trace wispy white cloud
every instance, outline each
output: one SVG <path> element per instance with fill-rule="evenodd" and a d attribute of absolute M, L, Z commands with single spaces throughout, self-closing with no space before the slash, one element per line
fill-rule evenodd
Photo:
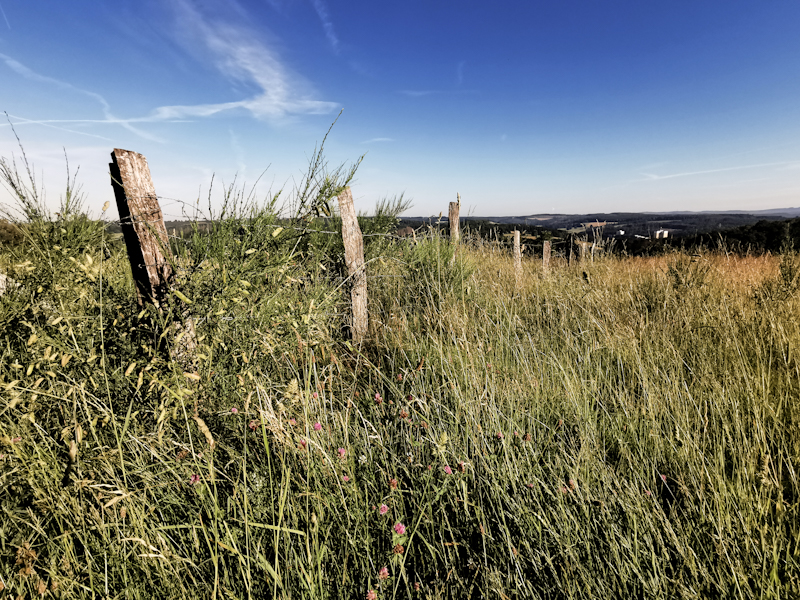
<path fill-rule="evenodd" d="M 64 129 L 61 125 L 74 124 L 116 124 L 143 138 L 155 141 L 163 140 L 132 125 L 138 123 L 174 122 L 188 119 L 210 117 L 224 112 L 243 111 L 258 119 L 277 121 L 292 115 L 328 114 L 340 107 L 337 103 L 313 99 L 313 89 L 307 81 L 284 66 L 275 51 L 257 37 L 252 30 L 244 26 L 221 23 L 207 18 L 186 0 L 172 0 L 182 28 L 188 32 L 192 44 L 198 42 L 211 56 L 215 67 L 226 77 L 257 90 L 256 94 L 243 99 L 219 103 L 171 105 L 157 107 L 146 115 L 133 118 L 119 118 L 114 115 L 109 104 L 102 95 L 82 89 L 62 80 L 39 74 L 11 57 L 0 53 L 0 59 L 10 70 L 27 79 L 84 95 L 98 103 L 103 113 L 103 119 L 35 119 L 16 117 L 18 124 L 36 124 Z M 67 130 L 74 133 L 88 134 L 79 131 Z"/>
<path fill-rule="evenodd" d="M 276 120 L 292 115 L 330 113 L 340 106 L 336 103 L 312 99 L 313 90 L 308 82 L 284 66 L 275 50 L 259 39 L 255 32 L 247 27 L 208 19 L 186 0 L 172 0 L 181 24 L 188 33 L 190 46 L 197 40 L 210 53 L 217 69 L 224 75 L 240 83 L 258 88 L 260 93 L 243 100 L 211 104 L 162 106 L 156 109 L 150 117 L 159 120 L 192 117 L 207 117 L 223 112 L 239 109 L 249 111 L 255 118 Z"/>
<path fill-rule="evenodd" d="M 336 33 L 326 5 L 323 0 L 312 0 L 315 9 L 323 25 L 326 36 L 334 51 L 338 53 L 340 43 Z"/>
<path fill-rule="evenodd" d="M 368 144 L 384 142 L 393 142 L 394 140 L 393 138 L 381 137 L 376 137 L 378 138 L 374 138 L 360 142 L 363 144 Z"/>
<path fill-rule="evenodd" d="M 637 181 L 654 181 L 707 174 L 743 170 L 748 169 L 787 165 L 787 161 L 743 165 L 714 169 L 694 171 L 676 173 L 665 175 L 660 175 L 649 173 L 640 173 L 644 178 Z"/>

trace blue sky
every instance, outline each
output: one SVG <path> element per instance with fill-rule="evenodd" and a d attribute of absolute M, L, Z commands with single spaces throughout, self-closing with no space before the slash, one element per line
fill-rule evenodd
<path fill-rule="evenodd" d="M 357 209 L 368 212 L 379 198 L 404 192 L 415 204 L 407 215 L 439 214 L 460 192 L 465 210 L 474 215 L 516 215 L 551 212 L 759 209 L 800 205 L 800 2 L 680 1 L 438 2 L 434 0 L 391 3 L 356 0 L 146 0 L 88 1 L 0 0 L 0 111 L 7 111 L 55 206 L 63 188 L 65 151 L 95 215 L 112 194 L 106 168 L 113 147 L 138 151 L 147 156 L 159 195 L 188 201 L 207 196 L 212 173 L 216 182 L 254 182 L 265 169 L 258 193 L 290 188 L 339 111 L 345 109 L 329 137 L 326 153 L 331 166 L 365 157 L 353 188 Z M 0 123 L 0 156 L 19 154 L 9 125 Z M 164 204 L 167 217 L 180 216 L 180 203 Z"/>

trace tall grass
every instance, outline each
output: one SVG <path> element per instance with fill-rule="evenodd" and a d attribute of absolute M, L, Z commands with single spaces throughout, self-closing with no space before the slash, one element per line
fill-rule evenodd
<path fill-rule="evenodd" d="M 174 241 L 181 286 L 197 328 L 197 351 L 181 363 L 169 359 L 176 335 L 171 314 L 138 307 L 124 250 L 109 243 L 101 224 L 90 221 L 72 237 L 58 220 L 41 219 L 39 234 L 1 252 L 0 266 L 15 282 L 0 299 L 0 595 L 131 598 L 367 598 L 582 598 L 791 598 L 800 595 L 798 308 L 798 255 L 742 258 L 720 254 L 643 259 L 603 258 L 576 268 L 559 265 L 545 278 L 537 261 L 527 260 L 522 287 L 516 290 L 511 257 L 466 241 L 458 250 L 432 232 L 415 244 L 368 237 L 371 342 L 355 349 L 346 336 L 347 295 L 340 246 L 334 236 L 301 231 L 336 226 L 334 213 L 285 224 L 272 206 L 244 204 L 215 219 L 213 228 Z M 305 208 L 325 203 L 353 174 L 344 170 L 332 180 L 318 177 Z M 392 202 L 384 204 L 386 230 L 392 225 Z"/>

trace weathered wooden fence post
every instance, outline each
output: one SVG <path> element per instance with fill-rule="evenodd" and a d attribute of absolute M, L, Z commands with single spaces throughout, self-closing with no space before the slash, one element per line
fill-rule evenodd
<path fill-rule="evenodd" d="M 585 263 L 587 252 L 589 246 L 589 242 L 584 240 L 580 240 L 575 243 L 580 247 L 579 260 L 581 264 Z"/>
<path fill-rule="evenodd" d="M 115 148 L 111 155 L 112 161 L 109 165 L 112 185 L 117 203 L 120 221 L 140 305 L 146 301 L 151 302 L 160 310 L 166 304 L 174 279 L 174 271 L 166 256 L 171 254 L 168 236 L 146 159 L 142 154 Z M 184 313 L 184 323 L 176 322 L 174 328 L 177 334 L 172 353 L 174 359 L 187 363 L 192 360 L 196 344 L 194 321 Z"/>
<path fill-rule="evenodd" d="M 515 293 L 519 293 L 522 285 L 522 268 L 521 259 L 520 236 L 520 232 L 516 229 L 513 234 L 513 244 L 515 280 Z"/>
<path fill-rule="evenodd" d="M 543 253 L 542 262 L 543 272 L 546 276 L 549 272 L 549 270 L 551 251 L 551 240 L 546 240 L 543 245 Z"/>
<path fill-rule="evenodd" d="M 368 308 L 367 283 L 364 259 L 364 250 L 362 234 L 357 220 L 357 216 L 354 206 L 351 189 L 347 186 L 338 196 L 342 225 L 342 233 L 345 251 L 345 260 L 351 282 L 352 321 L 351 330 L 353 341 L 360 344 L 366 336 L 368 331 Z"/>
<path fill-rule="evenodd" d="M 449 202 L 449 217 L 448 215 L 450 232 L 450 238 L 453 243 L 458 243 L 460 236 L 460 224 L 459 220 L 460 206 L 460 194 L 457 194 L 458 202 Z"/>
<path fill-rule="evenodd" d="M 151 302 L 157 307 L 161 307 L 167 296 L 173 276 L 173 270 L 165 255 L 169 250 L 169 242 L 162 214 L 151 178 L 146 158 L 135 152 L 115 148 L 111 155 L 112 161 L 109 166 L 123 234 L 132 270 L 140 305 L 147 301 Z"/>

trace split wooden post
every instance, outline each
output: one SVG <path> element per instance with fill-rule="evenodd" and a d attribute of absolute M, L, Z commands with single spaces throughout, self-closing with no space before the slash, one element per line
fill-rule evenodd
<path fill-rule="evenodd" d="M 111 155 L 112 161 L 109 165 L 112 185 L 117 203 L 120 221 L 140 305 L 146 301 L 161 309 L 166 305 L 174 280 L 174 271 L 167 257 L 170 252 L 169 239 L 146 159 L 142 154 L 115 148 Z M 192 361 L 196 344 L 196 335 L 193 321 L 186 312 L 182 315 L 184 323 L 174 322 L 177 342 L 172 349 L 172 358 L 187 364 Z"/>
<path fill-rule="evenodd" d="M 109 167 L 121 225 L 140 305 L 147 301 L 151 302 L 157 307 L 161 307 L 167 298 L 174 272 L 165 255 L 169 250 L 168 236 L 146 159 L 143 155 L 128 150 L 114 149 Z"/>
<path fill-rule="evenodd" d="M 521 247 L 520 246 L 520 232 L 516 229 L 513 233 L 514 251 L 514 260 L 515 282 L 515 292 L 519 293 L 521 289 L 522 281 Z"/>
<path fill-rule="evenodd" d="M 549 272 L 550 261 L 551 251 L 551 240 L 546 240 L 543 245 L 543 253 L 542 262 L 543 272 L 546 276 Z"/>
<path fill-rule="evenodd" d="M 339 205 L 342 222 L 342 233 L 345 251 L 345 260 L 351 282 L 352 319 L 351 332 L 353 341 L 360 344 L 368 334 L 368 308 L 367 285 L 364 257 L 364 250 L 362 234 L 357 218 L 350 187 L 346 187 L 338 196 Z"/>
<path fill-rule="evenodd" d="M 450 231 L 450 238 L 453 243 L 458 243 L 460 236 L 460 224 L 459 220 L 460 206 L 460 194 L 457 194 L 458 202 L 449 202 L 449 215 L 448 215 Z"/>

